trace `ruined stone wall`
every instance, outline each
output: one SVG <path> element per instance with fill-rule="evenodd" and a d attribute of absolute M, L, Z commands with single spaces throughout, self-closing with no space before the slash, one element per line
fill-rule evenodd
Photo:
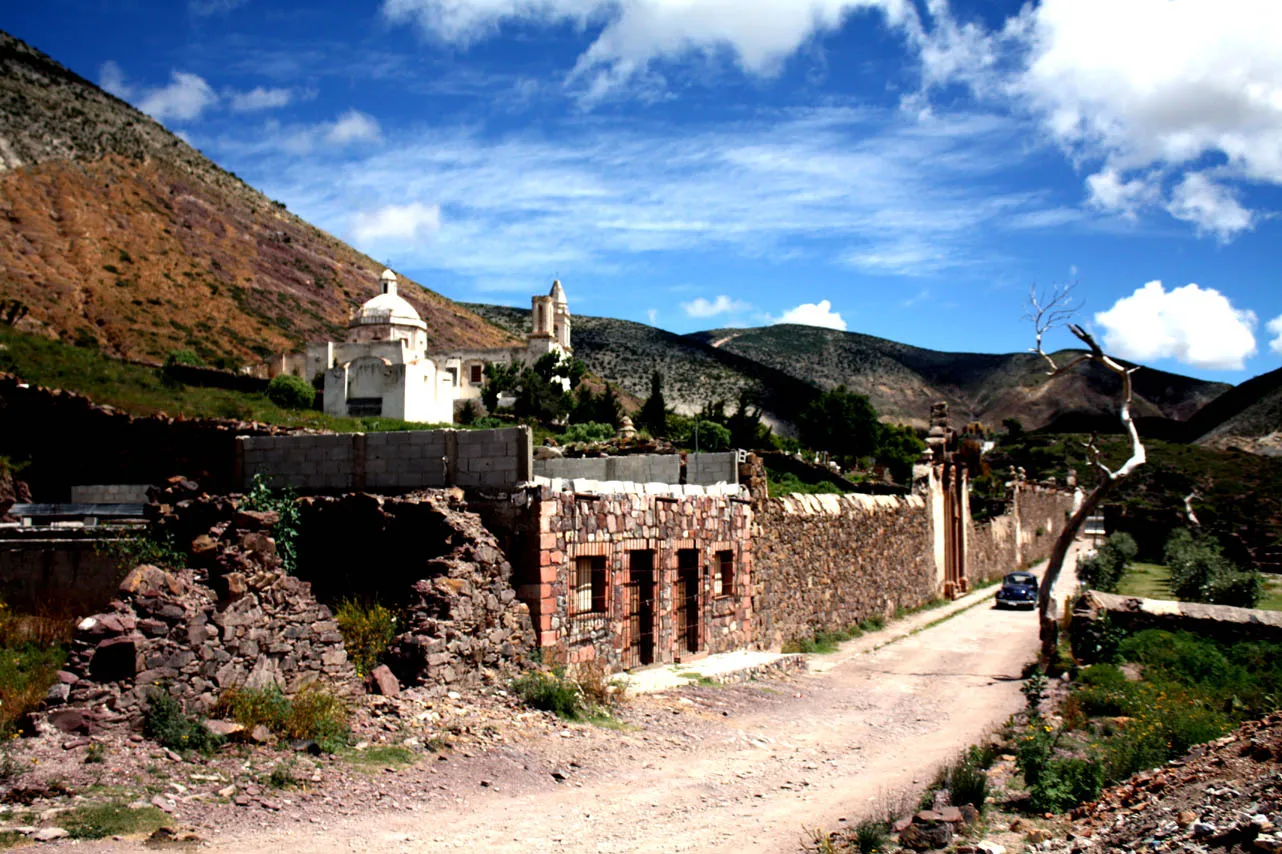
<path fill-rule="evenodd" d="M 520 558 L 515 575 L 518 596 L 529 605 L 540 645 L 571 665 L 596 660 L 612 671 L 646 664 L 640 653 L 639 575 L 647 558 L 654 570 L 646 584 L 653 584 L 651 648 L 653 662 L 672 662 L 711 652 L 722 652 L 748 646 L 753 633 L 751 508 L 745 500 L 727 496 L 671 496 L 629 492 L 596 495 L 559 492 L 537 487 L 490 500 L 480 513 Z M 602 558 L 606 584 L 590 608 L 577 612 L 572 600 L 577 559 Z M 679 601 L 682 552 L 692 559 L 695 590 L 689 594 L 695 617 L 685 613 L 686 601 Z M 729 584 L 720 584 L 720 554 L 730 553 Z"/>
<path fill-rule="evenodd" d="M 886 616 L 901 608 L 912 608 L 932 600 L 938 593 L 929 504 L 922 496 L 849 495 L 797 495 L 761 500 L 753 528 L 755 645 L 773 648 L 786 641 L 810 636 L 817 630 L 845 629 L 871 616 Z"/>

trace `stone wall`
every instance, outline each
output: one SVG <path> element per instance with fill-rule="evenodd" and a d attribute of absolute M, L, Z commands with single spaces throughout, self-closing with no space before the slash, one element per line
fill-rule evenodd
<path fill-rule="evenodd" d="M 378 491 L 398 492 L 454 486 L 473 487 L 509 487 L 533 477 L 532 436 L 528 427 L 487 430 L 445 430 L 268 437 L 248 437 L 236 440 L 241 486 L 246 488 L 256 474 L 266 476 L 273 487 L 288 486 L 305 491 L 325 492 Z"/>
<path fill-rule="evenodd" d="M 798 495 L 760 500 L 753 527 L 753 611 L 755 622 L 755 645 L 775 648 L 786 641 L 811 636 L 815 631 L 845 629 L 869 617 L 891 615 L 896 609 L 917 607 L 938 596 L 930 507 L 922 496 Z"/>
<path fill-rule="evenodd" d="M 10 528 L 0 539 L 0 601 L 22 612 L 37 613 L 44 611 L 84 613 L 101 608 L 113 597 L 122 575 L 117 559 L 104 552 L 104 547 L 120 534 L 106 527 L 85 529 L 36 529 Z"/>
<path fill-rule="evenodd" d="M 79 621 L 66 668 L 73 678 L 57 686 L 64 700 L 101 722 L 136 721 L 145 709 L 148 693 L 159 688 L 167 691 L 191 710 L 207 712 L 227 688 L 276 685 L 290 695 L 309 683 L 321 683 L 338 693 L 353 694 L 361 688 L 330 610 L 315 599 L 308 583 L 283 572 L 270 531 L 276 514 L 238 511 L 234 499 L 195 495 L 195 485 L 185 481 L 166 490 L 157 508 L 159 532 L 187 544 L 189 568 L 167 570 L 145 564 L 129 572 L 106 611 Z"/>
<path fill-rule="evenodd" d="M 363 494 L 303 499 L 298 575 L 311 581 L 320 600 L 333 605 L 347 597 L 379 602 L 402 612 L 404 631 L 394 640 L 388 664 L 403 683 L 427 685 L 441 691 L 522 662 L 535 644 L 527 607 L 515 597 L 511 565 L 496 539 L 468 507 L 458 490 L 422 492 L 394 498 Z"/>
<path fill-rule="evenodd" d="M 654 662 L 669 662 L 746 647 L 753 637 L 751 508 L 746 500 L 725 496 L 665 496 L 634 492 L 593 495 L 562 493 L 536 487 L 486 501 L 470 498 L 513 557 L 518 596 L 529 605 L 540 646 L 570 664 L 597 661 L 612 671 Z M 575 576 L 580 559 L 600 559 L 602 580 L 595 590 L 575 596 Z M 644 589 L 651 598 L 648 627 L 642 621 Z M 727 583 L 721 583 L 722 556 L 726 558 Z"/>
<path fill-rule="evenodd" d="M 1032 565 L 1047 558 L 1057 537 L 1062 530 L 1072 507 L 1072 497 L 1069 493 L 1021 483 L 1006 513 L 981 523 L 967 522 L 967 577 L 972 586 L 999 577 L 1015 569 Z"/>
<path fill-rule="evenodd" d="M 288 429 L 235 420 L 195 420 L 158 416 L 133 416 L 74 393 L 30 385 L 11 375 L 0 373 L 0 455 L 29 462 L 20 475 L 30 487 L 33 502 L 68 502 L 72 486 L 83 484 L 162 483 L 177 473 L 197 479 L 209 490 L 224 492 L 236 489 L 235 446 L 237 435 L 273 435 L 291 433 Z"/>

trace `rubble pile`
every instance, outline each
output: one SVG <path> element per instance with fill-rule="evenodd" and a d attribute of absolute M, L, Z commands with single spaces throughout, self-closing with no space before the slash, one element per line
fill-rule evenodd
<path fill-rule="evenodd" d="M 1106 791 L 1098 801 L 1074 810 L 1067 839 L 1048 840 L 1039 846 L 1048 851 L 1247 852 L 1282 854 L 1282 712 L 1244 725 L 1233 734 L 1193 749 L 1186 758 L 1135 776 L 1123 784 Z"/>
<path fill-rule="evenodd" d="M 107 610 L 79 621 L 66 667 L 49 699 L 75 708 L 61 711 L 58 720 L 75 727 L 139 719 L 150 692 L 160 686 L 193 711 L 208 712 L 222 691 L 232 687 L 262 687 L 275 682 L 289 695 L 315 681 L 347 695 L 361 690 L 332 613 L 312 595 L 311 585 L 283 571 L 270 532 L 277 514 L 238 510 L 236 498 L 202 496 L 195 483 L 175 478 L 159 496 L 153 508 L 158 530 L 189 544 L 189 567 L 172 570 L 144 564 L 129 572 Z M 203 532 L 185 541 L 177 537 L 203 527 Z"/>

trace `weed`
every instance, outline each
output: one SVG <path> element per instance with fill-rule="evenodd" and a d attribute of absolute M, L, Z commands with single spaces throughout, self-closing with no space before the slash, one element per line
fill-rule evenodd
<path fill-rule="evenodd" d="M 255 474 L 250 489 L 245 495 L 241 505 L 243 509 L 262 512 L 275 512 L 279 517 L 271 532 L 276 545 L 277 554 L 285 571 L 292 573 L 297 565 L 298 541 L 300 534 L 301 514 L 296 495 L 292 489 L 272 490 L 263 474 Z"/>
<path fill-rule="evenodd" d="M 410 766 L 416 763 L 418 756 L 414 751 L 407 747 L 399 745 L 374 745 L 362 750 L 345 751 L 344 757 L 353 764 L 368 768 L 381 768 Z"/>
<path fill-rule="evenodd" d="M 873 819 L 864 819 L 857 824 L 854 831 L 854 841 L 856 846 L 861 854 L 873 854 L 887 848 L 891 828 L 889 823 L 883 820 Z"/>
<path fill-rule="evenodd" d="M 949 769 L 947 784 L 950 802 L 955 806 L 970 804 L 978 810 L 982 810 L 987 800 L 989 783 L 987 774 L 983 768 L 972 763 L 968 755 Z"/>
<path fill-rule="evenodd" d="M 531 671 L 518 677 L 512 684 L 513 689 L 527 706 L 537 709 L 551 712 L 566 720 L 578 720 L 586 710 L 581 691 L 576 683 L 566 678 L 558 669 L 550 673 L 541 671 Z"/>
<path fill-rule="evenodd" d="M 216 708 L 219 714 L 226 715 L 249 730 L 261 724 L 281 738 L 314 740 L 323 752 L 332 753 L 346 745 L 350 733 L 347 725 L 349 711 L 341 698 L 317 683 L 311 683 L 300 690 L 291 701 L 273 684 L 261 689 L 243 688 L 230 689 L 222 694 Z"/>
<path fill-rule="evenodd" d="M 178 548 L 172 535 L 162 537 L 157 534 L 148 533 L 139 535 L 127 536 L 104 542 L 99 546 L 99 553 L 110 559 L 115 561 L 120 571 L 124 573 L 142 564 L 149 564 L 169 569 L 186 567 L 186 555 Z"/>
<path fill-rule="evenodd" d="M 100 839 L 114 836 L 150 832 L 168 823 L 170 819 L 163 811 L 151 806 L 134 809 L 119 801 L 105 804 L 73 808 L 59 816 L 59 824 L 75 839 Z"/>
<path fill-rule="evenodd" d="M 100 742 L 92 742 L 86 750 L 86 755 L 84 761 L 87 764 L 101 764 L 106 762 L 106 747 Z"/>
<path fill-rule="evenodd" d="M 676 673 L 678 677 L 688 680 L 698 687 L 718 687 L 721 685 L 717 681 L 705 675 L 692 671 L 683 671 Z"/>
<path fill-rule="evenodd" d="M 1068 758 L 1057 758 L 1049 761 L 1030 791 L 1029 806 L 1033 812 L 1062 812 L 1097 798 L 1102 788 L 1104 771 L 1099 762 L 1092 759 Z"/>
<path fill-rule="evenodd" d="M 273 789 L 300 788 L 303 782 L 294 775 L 296 763 L 293 757 L 289 757 L 275 764 L 265 781 L 266 785 Z"/>
<path fill-rule="evenodd" d="M 144 716 L 144 734 L 163 746 L 176 751 L 194 750 L 203 754 L 209 754 L 222 743 L 222 738 L 206 728 L 200 719 L 187 716 L 178 701 L 163 690 L 154 689 L 149 696 L 149 701 Z"/>
<path fill-rule="evenodd" d="M 865 619 L 858 624 L 858 628 L 861 632 L 866 633 L 874 632 L 882 630 L 885 626 L 885 619 L 880 616 L 874 616 Z"/>
<path fill-rule="evenodd" d="M 1029 711 L 1035 713 L 1039 706 L 1048 686 L 1048 678 L 1040 672 L 1035 672 L 1026 679 L 1025 684 L 1020 688 L 1026 699 L 1026 705 Z"/>
<path fill-rule="evenodd" d="M 335 613 L 335 619 L 343 636 L 345 646 L 359 675 L 365 676 L 383 662 L 387 651 L 398 630 L 398 617 L 396 613 L 376 601 L 368 603 L 347 597 L 339 603 Z"/>

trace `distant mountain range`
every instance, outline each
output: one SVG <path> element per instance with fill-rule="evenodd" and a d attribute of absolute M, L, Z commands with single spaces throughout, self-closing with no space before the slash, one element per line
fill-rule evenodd
<path fill-rule="evenodd" d="M 602 318 L 575 316 L 573 334 L 575 353 L 591 371 L 642 398 L 648 393 L 650 374 L 657 369 L 663 375 L 666 400 L 683 412 L 693 412 L 712 399 L 734 400 L 743 389 L 759 400 L 773 424 L 788 424 L 803 404 L 820 392 L 841 385 L 868 396 L 883 418 L 924 428 L 933 401 L 948 401 L 954 424 L 979 421 L 996 428 L 1005 418 L 1017 418 L 1028 429 L 1046 428 L 1115 430 L 1119 379 L 1101 368 L 1086 366 L 1048 382 L 1044 361 L 1030 353 L 1006 354 L 949 353 L 914 347 L 867 335 L 798 325 L 780 325 L 748 329 L 718 329 L 681 336 L 638 323 Z M 1231 386 L 1146 368 L 1134 374 L 1136 415 L 1156 421 L 1184 421 Z M 529 328 L 529 310 L 472 304 L 468 308 L 516 334 Z M 1076 350 L 1054 354 L 1061 363 L 1068 361 Z"/>
<path fill-rule="evenodd" d="M 210 160 L 149 117 L 10 35 L 0 33 L 0 311 L 18 302 L 27 309 L 16 328 L 90 346 L 120 357 L 160 360 L 177 349 L 191 349 L 210 361 L 220 357 L 243 365 L 305 341 L 342 337 L 350 310 L 377 293 L 380 264 L 292 214 Z M 510 340 L 505 333 L 436 293 L 421 288 L 401 287 L 444 347 L 496 347 Z"/>

